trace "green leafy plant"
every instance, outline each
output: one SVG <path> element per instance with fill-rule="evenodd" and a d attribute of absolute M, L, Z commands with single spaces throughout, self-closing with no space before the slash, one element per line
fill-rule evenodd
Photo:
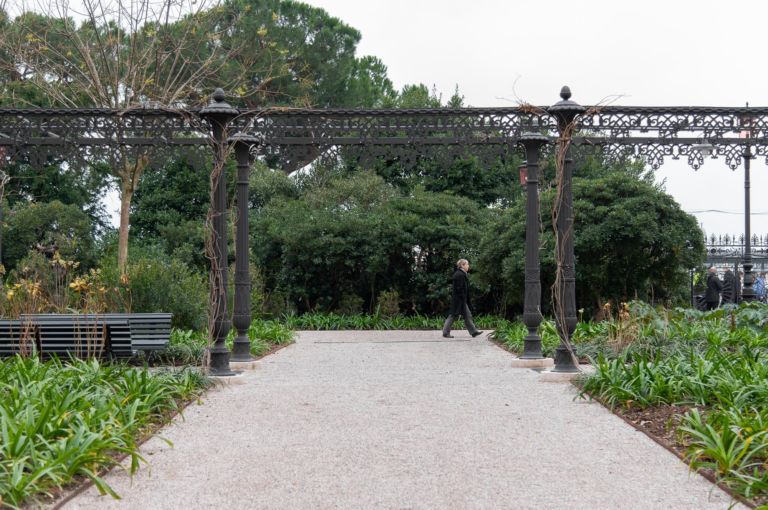
<path fill-rule="evenodd" d="M 18 507 L 36 497 L 50 495 L 52 490 L 64 487 L 78 477 L 90 479 L 103 494 L 117 495 L 101 477 L 101 470 L 118 464 L 116 455 L 124 454 L 130 457 L 129 471 L 134 474 L 143 460 L 138 451 L 138 441 L 151 425 L 162 423 L 186 401 L 195 398 L 209 383 L 200 373 L 187 370 L 169 370 L 153 373 L 143 368 L 102 364 L 96 360 L 75 360 L 65 363 L 54 360 L 43 362 L 33 358 L 12 357 L 0 361 L 0 502 L 11 507 Z"/>
<path fill-rule="evenodd" d="M 693 468 L 712 470 L 720 480 L 734 490 L 758 503 L 768 501 L 768 332 L 765 328 L 766 305 L 752 303 L 705 313 L 682 309 L 662 310 L 640 303 L 632 303 L 631 308 L 638 326 L 634 341 L 618 355 L 603 350 L 595 358 L 595 373 L 582 382 L 581 393 L 598 399 L 612 407 L 646 407 L 667 404 L 695 407 L 682 416 L 677 432 L 680 443 L 686 447 L 688 460 Z"/>

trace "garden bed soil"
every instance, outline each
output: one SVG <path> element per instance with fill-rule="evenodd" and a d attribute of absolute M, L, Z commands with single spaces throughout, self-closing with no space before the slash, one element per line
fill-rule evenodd
<path fill-rule="evenodd" d="M 634 407 L 617 408 L 613 411 L 636 428 L 644 432 L 658 442 L 681 457 L 685 457 L 686 446 L 678 441 L 676 430 L 680 424 L 682 416 L 693 407 L 689 406 L 662 405 L 643 409 Z"/>

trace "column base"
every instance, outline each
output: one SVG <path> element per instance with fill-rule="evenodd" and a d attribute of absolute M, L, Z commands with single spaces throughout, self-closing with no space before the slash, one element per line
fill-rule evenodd
<path fill-rule="evenodd" d="M 512 368 L 548 368 L 554 366 L 554 360 L 551 358 L 545 358 L 541 357 L 543 358 L 533 359 L 517 358 L 512 360 L 511 364 Z"/>
<path fill-rule="evenodd" d="M 590 365 L 583 365 L 575 371 L 565 372 L 563 371 L 547 370 L 540 372 L 539 379 L 540 382 L 571 382 L 583 376 L 593 373 L 596 370 Z"/>
<path fill-rule="evenodd" d="M 250 342 L 245 333 L 238 335 L 234 340 L 232 350 L 230 356 L 230 362 L 248 362 L 254 359 L 251 355 L 250 350 Z"/>
<path fill-rule="evenodd" d="M 230 375 L 227 376 L 211 375 L 208 377 L 217 385 L 227 386 L 238 385 L 242 385 L 246 383 L 246 379 L 243 372 L 234 372 Z"/>
<path fill-rule="evenodd" d="M 260 366 L 258 360 L 252 359 L 248 361 L 238 361 L 234 360 L 230 362 L 230 368 L 235 371 L 239 371 L 254 370 Z"/>
<path fill-rule="evenodd" d="M 235 372 L 231 370 L 229 361 L 230 357 L 230 353 L 226 348 L 218 350 L 214 347 L 210 352 L 210 357 L 208 369 L 208 375 L 213 376 L 231 376 L 235 375 Z"/>
<path fill-rule="evenodd" d="M 246 363 L 256 360 L 250 354 L 249 352 L 245 354 L 237 353 L 233 352 L 230 358 L 230 367 L 232 367 L 234 363 Z"/>
<path fill-rule="evenodd" d="M 554 367 L 553 371 L 567 373 L 579 373 L 579 367 L 574 362 L 573 357 L 566 347 L 561 345 L 555 349 L 554 360 Z"/>

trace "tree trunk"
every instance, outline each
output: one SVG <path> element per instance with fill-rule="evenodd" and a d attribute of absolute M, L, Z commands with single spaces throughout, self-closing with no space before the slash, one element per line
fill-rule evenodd
<path fill-rule="evenodd" d="M 130 219 L 130 209 L 132 198 L 134 191 L 132 183 L 130 179 L 122 179 L 121 185 L 120 208 L 120 218 L 118 244 L 118 268 L 121 274 L 125 274 L 128 258 L 128 247 Z"/>
<path fill-rule="evenodd" d="M 138 186 L 139 181 L 144 169 L 148 166 L 149 159 L 147 155 L 142 155 L 137 158 L 135 163 L 126 162 L 120 174 L 121 190 L 120 203 L 121 201 L 120 214 L 120 220 L 118 242 L 118 268 L 121 274 L 125 274 L 128 260 L 129 229 L 130 225 L 130 208 L 133 195 Z"/>

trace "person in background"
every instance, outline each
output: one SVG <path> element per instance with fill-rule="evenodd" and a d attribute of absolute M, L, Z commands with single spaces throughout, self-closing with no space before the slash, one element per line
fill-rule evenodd
<path fill-rule="evenodd" d="M 754 295 L 758 301 L 765 302 L 766 292 L 765 282 L 766 272 L 760 272 L 756 278 L 753 284 Z"/>
<path fill-rule="evenodd" d="M 730 268 L 725 270 L 722 282 L 721 298 L 721 302 L 723 305 L 736 303 L 736 296 L 737 277 Z"/>
<path fill-rule="evenodd" d="M 712 310 L 718 307 L 720 299 L 720 293 L 723 289 L 723 284 L 717 275 L 716 267 L 712 266 L 708 268 L 708 273 L 705 297 L 706 310 Z"/>

